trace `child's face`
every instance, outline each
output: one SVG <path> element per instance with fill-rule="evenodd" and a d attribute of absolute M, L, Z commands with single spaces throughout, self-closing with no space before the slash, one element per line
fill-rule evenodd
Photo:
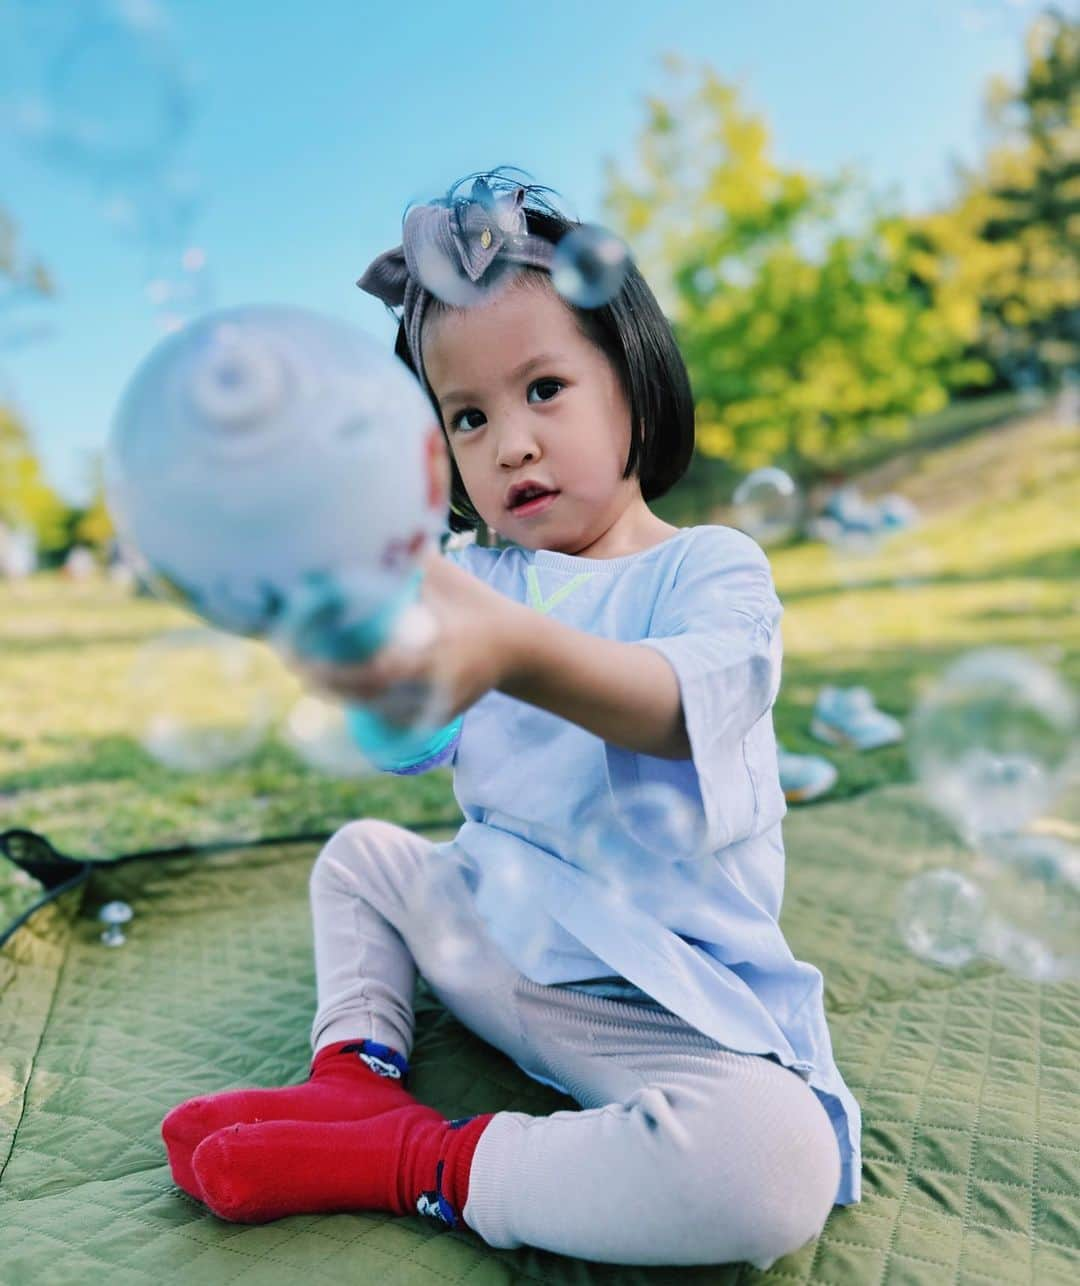
<path fill-rule="evenodd" d="M 422 332 L 425 373 L 439 404 L 448 442 L 470 500 L 489 527 L 521 546 L 596 557 L 613 557 L 631 547 L 636 535 L 657 522 L 643 501 L 637 477 L 621 478 L 630 446 L 630 412 L 617 376 L 604 353 L 581 334 L 571 311 L 546 281 L 540 286 L 515 284 L 482 306 L 454 312 L 428 312 Z M 535 516 L 517 514 L 506 505 L 510 486 L 530 478 L 560 494 Z"/>

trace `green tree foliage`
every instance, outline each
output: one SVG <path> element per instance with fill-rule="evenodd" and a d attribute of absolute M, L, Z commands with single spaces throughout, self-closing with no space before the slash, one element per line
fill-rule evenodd
<path fill-rule="evenodd" d="M 9 408 L 0 404 L 0 522 L 16 528 L 27 526 L 34 530 L 40 548 L 47 550 L 61 549 L 67 542 L 67 507 L 43 478 L 39 465 L 24 427 Z"/>
<path fill-rule="evenodd" d="M 106 501 L 103 456 L 97 455 L 92 463 L 92 494 L 89 504 L 79 512 L 74 528 L 75 539 L 80 542 L 103 550 L 114 534 L 114 525 Z"/>
<path fill-rule="evenodd" d="M 781 166 L 771 158 L 767 125 L 739 105 L 739 91 L 704 66 L 697 77 L 675 56 L 665 63 L 676 83 L 672 95 L 648 99 L 648 119 L 639 140 L 640 175 L 632 180 L 608 163 L 605 217 L 626 236 L 671 320 L 689 369 L 697 404 L 699 450 L 741 469 L 774 461 L 803 476 L 837 464 L 854 445 L 904 435 L 912 417 L 946 405 L 950 383 L 990 379 L 985 363 L 962 359 L 964 345 L 976 336 L 977 308 L 938 308 L 913 271 L 921 251 L 902 217 L 880 209 L 851 171 L 823 181 Z M 853 203 L 865 205 L 852 229 L 843 220 Z"/>
<path fill-rule="evenodd" d="M 44 550 L 61 549 L 67 540 L 67 507 L 45 481 L 27 431 L 17 417 L 14 409 L 0 402 L 0 522 L 15 527 L 28 526 L 34 530 L 39 546 Z M 23 299 L 52 295 L 55 288 L 47 269 L 39 261 L 30 259 L 20 251 L 16 226 L 9 215 L 0 208 L 0 308 L 15 307 Z"/>
<path fill-rule="evenodd" d="M 1034 19 L 1025 37 L 1027 64 L 1019 86 L 997 76 L 988 85 L 986 113 L 992 140 L 984 163 L 977 172 L 960 171 L 956 198 L 948 208 L 912 221 L 926 253 L 920 266 L 922 279 L 942 308 L 978 308 L 977 336 L 972 351 L 987 357 L 1001 382 L 1022 375 L 1053 385 L 1059 383 L 1066 370 L 1080 368 L 1080 22 L 1052 9 Z"/>

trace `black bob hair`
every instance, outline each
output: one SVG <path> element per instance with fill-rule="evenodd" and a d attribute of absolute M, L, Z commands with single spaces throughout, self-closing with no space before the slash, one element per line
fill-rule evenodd
<path fill-rule="evenodd" d="M 693 456 L 695 433 L 694 403 L 688 372 L 667 318 L 632 258 L 621 288 L 609 302 L 591 310 L 568 303 L 582 334 L 605 353 L 617 374 L 631 414 L 631 441 L 623 479 L 637 472 L 645 502 L 665 495 L 687 470 Z M 468 199 L 454 196 L 458 188 L 480 176 L 492 190 L 526 188 L 524 206 L 527 231 L 555 243 L 579 225 L 536 195 L 550 189 L 508 181 L 500 175 L 501 167 L 482 175 L 470 175 L 454 184 L 441 204 L 451 206 L 459 219 Z M 487 537 L 486 524 L 468 497 L 448 443 L 451 472 L 449 527 L 453 533 L 474 531 Z M 390 310 L 399 323 L 394 352 L 414 374 L 418 374 L 409 353 L 404 324 L 397 309 Z M 435 398 L 428 393 L 445 437 L 447 431 Z M 428 307 L 449 308 L 435 297 Z M 542 268 L 523 270 L 547 277 Z"/>

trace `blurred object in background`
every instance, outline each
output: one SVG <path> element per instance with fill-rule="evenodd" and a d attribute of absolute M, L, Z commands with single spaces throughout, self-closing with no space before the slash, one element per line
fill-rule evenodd
<path fill-rule="evenodd" d="M 865 686 L 854 686 L 848 689 L 826 684 L 819 693 L 813 712 L 810 731 L 815 738 L 832 745 L 865 751 L 897 743 L 903 739 L 904 727 L 896 718 L 877 708 L 873 695 Z"/>
<path fill-rule="evenodd" d="M 898 493 L 889 493 L 875 500 L 866 499 L 855 484 L 846 484 L 831 493 L 819 514 L 810 519 L 807 525 L 807 534 L 845 552 L 875 551 L 886 534 L 915 526 L 919 520 L 918 510 L 912 502 Z"/>
<path fill-rule="evenodd" d="M 37 570 L 37 543 L 33 531 L 27 528 L 12 528 L 0 521 L 0 576 L 10 579 L 21 579 L 31 575 Z"/>
<path fill-rule="evenodd" d="M 809 802 L 829 792 L 838 780 L 838 770 L 830 761 L 819 755 L 798 754 L 791 752 L 778 740 L 776 745 L 781 787 L 787 802 L 793 804 Z"/>
<path fill-rule="evenodd" d="M 99 569 L 97 561 L 92 550 L 86 546 L 76 545 L 69 552 L 63 564 L 63 575 L 68 579 L 75 582 L 85 582 L 95 577 Z"/>

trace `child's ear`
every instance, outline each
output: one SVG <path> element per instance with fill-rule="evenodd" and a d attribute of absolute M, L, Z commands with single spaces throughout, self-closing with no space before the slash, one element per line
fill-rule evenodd
<path fill-rule="evenodd" d="M 428 508 L 441 514 L 448 508 L 451 482 L 451 475 L 447 449 L 441 426 L 433 425 L 428 434 L 426 441 L 427 500 Z"/>

